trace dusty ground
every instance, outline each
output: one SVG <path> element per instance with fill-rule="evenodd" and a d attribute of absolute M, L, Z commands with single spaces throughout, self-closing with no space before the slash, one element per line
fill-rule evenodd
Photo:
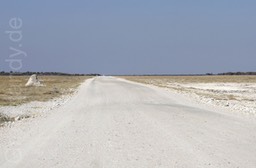
<path fill-rule="evenodd" d="M 0 127 L 0 168 L 42 168 L 46 167 L 63 168 L 68 168 L 72 167 L 81 168 L 167 168 L 173 167 L 180 168 L 255 168 L 256 162 L 256 121 L 244 115 L 237 116 L 227 112 L 190 103 L 187 98 L 177 93 L 169 92 L 164 89 L 110 77 L 97 77 L 86 81 L 68 102 L 35 119 L 29 119 L 17 121 L 10 127 Z"/>
<path fill-rule="evenodd" d="M 173 92 L 180 93 L 185 95 L 201 103 L 202 102 L 209 105 L 217 106 L 229 109 L 233 111 L 239 111 L 248 114 L 256 114 L 256 76 L 136 76 L 131 76 L 129 77 L 123 77 L 123 78 L 134 81 L 138 82 L 157 86 L 165 88 Z"/>
<path fill-rule="evenodd" d="M 25 103 L 27 103 L 33 101 L 47 101 L 53 98 L 55 98 L 64 94 L 68 94 L 73 92 L 74 89 L 88 77 L 84 77 L 78 76 L 80 77 L 64 76 L 40 76 L 38 77 L 44 86 L 42 87 L 25 87 L 26 82 L 29 78 L 29 76 L 0 76 L 0 106 L 13 105 L 19 105 Z"/>
<path fill-rule="evenodd" d="M 0 125 L 5 121 L 16 120 L 22 118 L 32 117 L 30 116 L 36 114 L 40 111 L 53 108 L 57 106 L 63 102 L 68 97 L 67 95 L 72 94 L 79 85 L 85 80 L 89 78 L 84 76 L 40 76 L 38 77 L 44 86 L 38 87 L 25 87 L 26 83 L 30 76 L 0 76 Z"/>

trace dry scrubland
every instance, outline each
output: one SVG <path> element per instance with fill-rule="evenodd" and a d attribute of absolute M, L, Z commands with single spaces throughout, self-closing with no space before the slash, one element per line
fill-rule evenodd
<path fill-rule="evenodd" d="M 183 94 L 192 98 L 200 102 L 212 105 L 224 107 L 236 111 L 241 111 L 250 114 L 256 114 L 256 76 L 129 76 L 124 78 L 133 81 L 157 86 L 169 89 L 169 90 Z"/>
<path fill-rule="evenodd" d="M 29 76 L 0 76 L 0 106 L 14 105 L 14 106 L 25 103 L 33 101 L 46 101 L 55 98 L 64 94 L 68 94 L 73 92 L 76 87 L 88 77 L 54 76 L 39 76 L 39 80 L 41 81 L 44 86 L 36 87 L 25 87 L 26 82 L 29 78 Z"/>
<path fill-rule="evenodd" d="M 35 116 L 41 113 L 43 113 L 61 105 L 70 97 L 65 95 L 71 95 L 80 84 L 85 80 L 89 78 L 84 76 L 38 76 L 39 80 L 44 86 L 25 87 L 26 83 L 30 76 L 0 76 L 0 125 L 6 121 L 15 121 L 24 118 L 30 118 L 31 116 Z"/>

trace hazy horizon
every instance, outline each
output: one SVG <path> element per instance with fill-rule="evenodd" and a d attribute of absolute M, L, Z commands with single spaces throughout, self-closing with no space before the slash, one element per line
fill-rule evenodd
<path fill-rule="evenodd" d="M 256 71 L 256 1 L 249 0 L 241 1 L 236 0 L 232 1 L 223 0 L 211 1 L 166 1 L 141 0 L 119 1 L 115 0 L 105 1 L 100 0 L 92 1 L 84 1 L 80 0 L 74 1 L 61 0 L 55 1 L 28 1 L 27 2 L 3 0 L 0 7 L 1 13 L 0 17 L 1 61 L 0 71 L 15 71 L 12 66 L 23 72 L 31 71 L 78 73 L 122 74 L 195 74 Z M 10 26 L 10 21 L 13 27 L 16 24 L 17 30 Z"/>

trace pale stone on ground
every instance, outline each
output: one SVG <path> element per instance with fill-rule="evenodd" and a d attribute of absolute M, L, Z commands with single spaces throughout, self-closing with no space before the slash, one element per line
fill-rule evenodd
<path fill-rule="evenodd" d="M 41 82 L 39 81 L 37 75 L 35 74 L 33 74 L 29 79 L 25 86 L 29 87 L 30 86 L 42 86 Z"/>

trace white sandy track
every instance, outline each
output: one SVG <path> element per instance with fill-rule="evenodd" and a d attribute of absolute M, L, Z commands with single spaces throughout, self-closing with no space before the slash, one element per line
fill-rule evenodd
<path fill-rule="evenodd" d="M 119 79 L 108 77 L 99 77 L 85 81 L 80 88 L 78 93 L 66 104 L 44 117 L 18 123 L 11 128 L 2 128 L 0 132 L 1 136 L 0 145 L 1 150 L 0 157 L 0 168 L 43 168 L 47 167 L 56 168 L 171 168 L 204 168 L 208 167 L 219 168 L 256 168 L 256 122 L 245 117 L 234 116 L 228 113 L 209 110 L 191 105 L 185 99 L 157 88 L 153 88 Z"/>

